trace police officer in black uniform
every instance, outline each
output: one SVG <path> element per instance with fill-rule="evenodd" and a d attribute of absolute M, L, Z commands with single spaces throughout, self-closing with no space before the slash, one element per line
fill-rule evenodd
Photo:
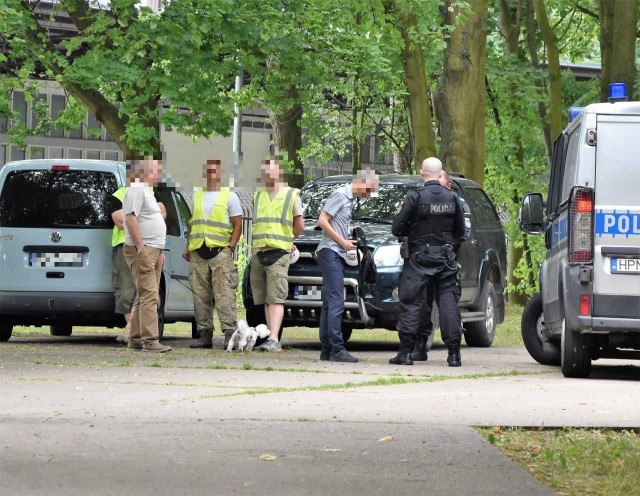
<path fill-rule="evenodd" d="M 422 319 L 417 332 L 415 346 L 411 354 L 413 361 L 425 361 L 428 359 L 427 348 L 427 344 L 430 336 L 434 330 L 432 315 L 432 310 L 434 298 L 433 293 L 433 286 L 427 285 L 426 297 L 421 318 Z M 462 205 L 465 217 L 465 232 L 462 240 L 454 245 L 454 252 L 459 256 L 460 243 L 466 240 L 470 237 L 471 229 L 471 219 L 469 206 L 463 198 L 458 197 Z M 454 189 L 447 171 L 442 170 L 439 180 L 440 184 L 450 190 Z M 458 273 L 457 279 L 458 289 L 458 300 L 461 294 L 460 278 Z"/>
<path fill-rule="evenodd" d="M 416 339 L 416 335 L 421 323 L 427 288 L 433 291 L 440 313 L 440 324 L 442 337 L 449 350 L 447 362 L 451 366 L 461 366 L 460 346 L 462 326 L 458 305 L 459 298 L 457 280 L 458 268 L 454 245 L 464 240 L 465 228 L 464 210 L 457 194 L 441 185 L 439 180 L 442 169 L 442 162 L 433 156 L 424 160 L 420 174 L 425 181 L 424 187 L 406 195 L 400 212 L 393 218 L 392 233 L 396 236 L 407 238 L 403 256 L 405 260 L 399 284 L 400 314 L 397 326 L 401 347 L 397 356 L 389 360 L 390 364 L 413 365 L 412 354 Z"/>

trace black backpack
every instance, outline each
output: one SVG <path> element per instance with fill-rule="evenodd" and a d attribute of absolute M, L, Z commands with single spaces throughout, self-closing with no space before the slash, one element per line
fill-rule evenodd
<path fill-rule="evenodd" d="M 372 294 L 377 278 L 377 270 L 373 256 L 367 247 L 367 242 L 365 234 L 361 227 L 355 227 L 352 234 L 357 243 L 358 271 L 358 277 L 359 295 L 362 299 L 368 294 Z"/>

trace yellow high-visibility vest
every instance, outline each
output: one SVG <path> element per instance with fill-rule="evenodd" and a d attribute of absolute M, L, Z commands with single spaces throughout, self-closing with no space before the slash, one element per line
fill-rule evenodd
<path fill-rule="evenodd" d="M 281 187 L 273 200 L 269 199 L 268 192 L 264 188 L 256 192 L 254 196 L 254 209 L 252 247 L 257 250 L 272 249 L 281 249 L 289 251 L 293 244 L 294 239 L 293 226 L 293 206 L 299 190 L 288 187 Z"/>
<path fill-rule="evenodd" d="M 229 246 L 233 228 L 227 213 L 228 206 L 231 193 L 229 188 L 221 188 L 215 203 L 207 220 L 205 218 L 203 209 L 204 193 L 201 189 L 194 193 L 193 201 L 194 207 L 193 214 L 190 223 L 190 229 L 188 249 L 193 251 L 199 248 L 204 244 L 208 247 L 225 247 Z"/>
<path fill-rule="evenodd" d="M 117 226 L 114 225 L 112 235 L 112 239 L 111 244 L 113 248 L 124 243 L 125 239 L 125 231 Z M 122 187 L 112 194 L 116 198 L 123 203 L 126 192 L 126 187 Z"/>
<path fill-rule="evenodd" d="M 125 239 L 125 230 L 118 227 L 114 225 L 112 236 L 112 247 L 115 247 L 119 245 L 124 243 Z M 127 187 L 123 186 L 113 193 L 113 196 L 117 198 L 122 203 L 124 202 L 124 198 L 126 194 Z M 149 188 L 150 192 L 154 192 L 154 188 Z"/>

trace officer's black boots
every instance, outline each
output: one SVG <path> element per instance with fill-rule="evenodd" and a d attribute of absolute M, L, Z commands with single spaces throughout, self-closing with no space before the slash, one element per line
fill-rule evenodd
<path fill-rule="evenodd" d="M 213 330 L 200 330 L 200 336 L 198 340 L 193 342 L 190 346 L 190 348 L 195 349 L 212 349 L 212 344 Z"/>
<path fill-rule="evenodd" d="M 450 367 L 460 367 L 461 365 L 461 356 L 459 348 L 458 350 L 449 350 L 448 359 L 447 357 L 447 362 Z"/>
<path fill-rule="evenodd" d="M 427 361 L 428 357 L 427 352 L 427 338 L 423 337 L 417 337 L 416 342 L 414 349 L 411 354 L 412 361 Z"/>
<path fill-rule="evenodd" d="M 401 352 L 399 352 L 396 356 L 390 359 L 389 362 L 390 364 L 399 365 L 413 365 L 413 362 L 411 353 Z"/>

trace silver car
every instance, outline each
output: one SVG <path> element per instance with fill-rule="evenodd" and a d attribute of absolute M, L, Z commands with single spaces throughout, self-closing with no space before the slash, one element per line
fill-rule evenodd
<path fill-rule="evenodd" d="M 123 316 L 114 313 L 114 298 L 111 280 L 111 245 L 112 223 L 108 208 L 109 196 L 125 183 L 125 163 L 107 161 L 54 159 L 11 162 L 0 169 L 0 341 L 8 341 L 15 325 L 49 325 L 52 335 L 70 336 L 73 326 L 84 325 L 115 327 L 124 325 Z M 161 333 L 165 322 L 194 321 L 193 301 L 188 279 L 188 265 L 181 255 L 185 245 L 186 228 L 190 217 L 190 210 L 181 193 L 170 188 L 159 188 L 156 192 L 166 207 L 167 239 L 165 250 L 166 262 L 162 275 L 158 308 Z"/>

